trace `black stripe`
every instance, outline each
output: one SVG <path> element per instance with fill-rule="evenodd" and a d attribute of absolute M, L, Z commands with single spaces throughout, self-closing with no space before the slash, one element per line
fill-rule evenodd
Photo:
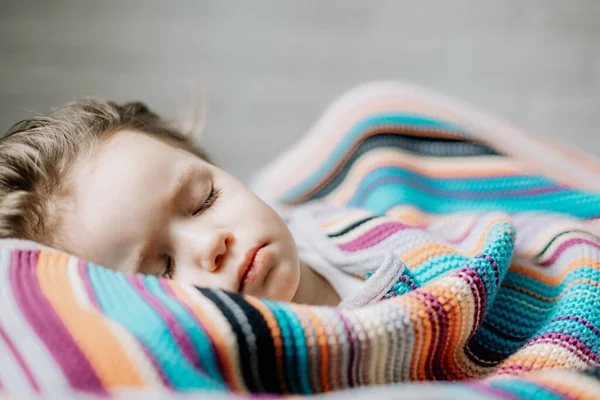
<path fill-rule="evenodd" d="M 581 372 L 584 373 L 582 374 L 598 379 L 596 380 L 600 380 L 600 366 L 596 366 L 596 367 L 589 368 Z"/>
<path fill-rule="evenodd" d="M 501 155 L 490 147 L 480 144 L 453 139 L 427 138 L 418 138 L 395 134 L 385 133 L 387 134 L 378 134 L 365 139 L 345 162 L 341 169 L 324 185 L 313 193 L 308 200 L 312 199 L 325 197 L 329 194 L 345 180 L 349 170 L 357 159 L 370 151 L 381 148 L 397 148 L 413 153 L 425 156 L 448 157 L 471 157 L 489 155 Z"/>
<path fill-rule="evenodd" d="M 362 143 L 376 142 L 379 147 L 392 147 L 402 149 L 409 152 L 424 156 L 443 157 L 477 156 L 486 155 L 500 155 L 496 150 L 486 145 L 457 139 L 428 137 L 419 137 L 409 136 L 399 133 L 381 133 L 366 138 Z"/>
<path fill-rule="evenodd" d="M 337 232 L 332 234 L 329 234 L 328 237 L 333 238 L 341 236 L 345 234 L 363 224 L 369 221 L 378 217 L 378 216 L 374 215 L 360 220 L 346 227 L 340 231 Z"/>
<path fill-rule="evenodd" d="M 250 359 L 248 346 L 245 339 L 245 335 L 237 319 L 227 305 L 216 295 L 212 289 L 197 288 L 199 291 L 216 305 L 227 319 L 236 335 L 239 352 L 239 360 L 243 378 L 248 388 L 252 392 L 257 392 L 258 388 L 252 377 L 251 366 L 249 362 Z"/>
<path fill-rule="evenodd" d="M 590 236 L 596 240 L 600 241 L 600 237 L 597 236 L 589 232 L 581 230 L 568 230 L 560 233 L 552 238 L 547 244 L 535 257 L 537 259 L 543 256 L 544 254 L 557 239 L 562 236 L 571 233 L 579 233 L 586 236 Z"/>
<path fill-rule="evenodd" d="M 267 322 L 259 311 L 243 299 L 241 295 L 230 293 L 226 293 L 243 311 L 250 323 L 253 331 L 256 337 L 256 346 L 258 358 L 259 375 L 265 392 L 270 393 L 283 393 L 278 379 L 277 368 L 275 353 L 275 346 Z"/>

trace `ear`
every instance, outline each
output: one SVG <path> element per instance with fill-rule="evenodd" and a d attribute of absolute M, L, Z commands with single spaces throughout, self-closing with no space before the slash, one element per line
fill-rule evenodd
<path fill-rule="evenodd" d="M 181 109 L 178 126 L 182 133 L 191 139 L 196 140 L 201 137 L 205 129 L 208 104 L 206 90 L 203 89 L 198 82 L 194 80 L 191 80 L 186 83 L 185 96 L 185 103 Z"/>

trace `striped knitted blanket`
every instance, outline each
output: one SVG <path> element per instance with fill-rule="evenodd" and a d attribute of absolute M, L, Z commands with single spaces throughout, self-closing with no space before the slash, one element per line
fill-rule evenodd
<path fill-rule="evenodd" d="M 196 288 L 146 276 L 121 274 L 55 251 L 20 241 L 5 241 L 0 250 L 0 396 L 25 397 L 112 396 L 126 398 L 185 398 L 200 395 L 228 398 L 254 393 L 286 394 L 394 398 L 597 398 L 600 392 L 600 185 L 597 181 L 600 164 L 590 156 L 550 143 L 432 92 L 405 84 L 388 83 L 363 86 L 340 97 L 297 145 L 266 167 L 253 183 L 258 193 L 277 207 L 293 210 L 324 203 L 330 207 L 313 214 L 323 234 L 334 247 L 341 267 L 365 280 L 364 285 L 380 284 L 383 270 L 397 275 L 371 298 L 364 297 L 336 308 L 273 302 L 205 288 Z M 385 254 L 373 269 L 373 255 Z"/>

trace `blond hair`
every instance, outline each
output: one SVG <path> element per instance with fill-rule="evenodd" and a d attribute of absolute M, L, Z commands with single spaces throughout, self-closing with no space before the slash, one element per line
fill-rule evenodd
<path fill-rule="evenodd" d="M 121 104 L 97 99 L 86 99 L 66 105 L 49 116 L 37 117 L 21 121 L 10 128 L 4 137 L 0 138 L 0 238 L 16 238 L 30 240 L 53 246 L 53 233 L 58 221 L 58 201 L 68 195 L 70 189 L 66 178 L 74 163 L 83 157 L 91 157 L 98 145 L 110 138 L 113 133 L 127 129 L 145 133 L 186 149 L 204 159 L 206 155 L 203 150 L 195 146 L 191 137 L 173 124 L 161 118 L 141 102 Z"/>

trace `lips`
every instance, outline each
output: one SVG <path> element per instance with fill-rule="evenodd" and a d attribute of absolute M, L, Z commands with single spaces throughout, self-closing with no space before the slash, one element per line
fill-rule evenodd
<path fill-rule="evenodd" d="M 248 279 L 249 274 L 253 269 L 255 267 L 254 263 L 257 253 L 266 245 L 262 245 L 253 248 L 248 251 L 245 256 L 243 261 L 240 265 L 238 269 L 238 279 L 239 283 L 238 288 L 238 292 L 242 292 L 245 286 Z"/>

